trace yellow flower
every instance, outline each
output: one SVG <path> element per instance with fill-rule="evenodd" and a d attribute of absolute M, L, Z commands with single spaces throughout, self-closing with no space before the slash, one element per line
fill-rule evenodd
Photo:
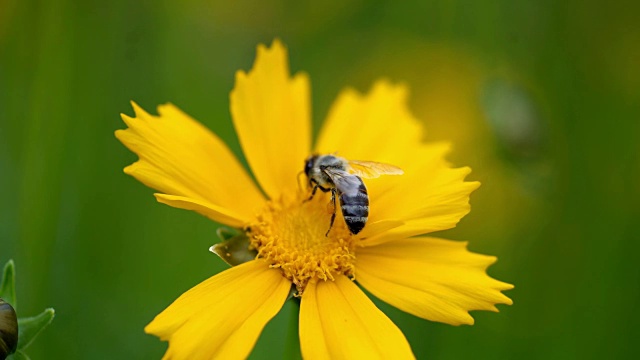
<path fill-rule="evenodd" d="M 467 251 L 466 243 L 417 236 L 453 227 L 469 211 L 468 196 L 480 184 L 463 181 L 470 168 L 452 168 L 444 159 L 448 144 L 423 144 L 421 126 L 406 108 L 407 89 L 384 81 L 377 82 L 366 96 L 347 89 L 338 96 L 312 150 L 309 79 L 304 73 L 290 77 L 286 48 L 276 39 L 270 49 L 259 45 L 256 62 L 249 74 L 239 70 L 231 97 L 231 112 L 240 143 L 260 189 L 218 137 L 171 104 L 159 106 L 157 116 L 150 115 L 133 103 L 136 117 L 122 116 L 129 129 L 116 131 L 117 138 L 140 158 L 124 171 L 158 192 L 157 200 L 168 205 L 197 212 L 213 220 L 245 231 L 258 257 L 209 278 L 182 295 L 144 329 L 170 343 L 164 358 L 179 359 L 247 358 L 265 324 L 281 309 L 293 284 L 300 299 L 299 332 L 302 354 L 306 359 L 353 358 L 413 358 L 413 354 L 403 334 L 356 285 L 355 281 L 385 302 L 416 316 L 453 325 L 474 324 L 469 310 L 498 311 L 494 304 L 512 304 L 511 300 L 500 292 L 513 286 L 488 277 L 485 269 L 497 259 Z M 310 189 L 302 189 L 298 180 L 306 158 L 313 153 L 323 154 L 336 153 L 345 158 L 383 162 L 402 167 L 404 175 L 366 179 L 370 202 L 370 216 L 362 233 L 351 235 L 339 213 L 332 231 L 325 237 L 331 214 L 329 194 L 319 193 L 308 202 Z M 233 307 L 233 312 L 219 311 Z"/>

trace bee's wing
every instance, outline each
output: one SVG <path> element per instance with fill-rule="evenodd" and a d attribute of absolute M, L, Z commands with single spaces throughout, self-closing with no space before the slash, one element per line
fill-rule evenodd
<path fill-rule="evenodd" d="M 364 178 L 376 178 L 382 175 L 401 175 L 404 173 L 403 170 L 396 166 L 384 163 L 369 161 L 349 160 L 350 167 L 354 174 Z"/>
<path fill-rule="evenodd" d="M 358 192 L 360 187 L 363 183 L 358 177 L 353 175 L 346 171 L 338 169 L 331 168 L 327 168 L 322 170 L 330 177 L 334 184 L 337 189 L 342 193 L 348 196 L 354 196 Z"/>

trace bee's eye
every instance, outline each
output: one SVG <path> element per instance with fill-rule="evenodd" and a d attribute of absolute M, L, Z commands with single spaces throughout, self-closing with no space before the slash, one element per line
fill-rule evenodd
<path fill-rule="evenodd" d="M 309 176 L 315 157 L 310 157 L 306 160 L 305 164 L 305 168 L 304 171 L 307 177 Z"/>

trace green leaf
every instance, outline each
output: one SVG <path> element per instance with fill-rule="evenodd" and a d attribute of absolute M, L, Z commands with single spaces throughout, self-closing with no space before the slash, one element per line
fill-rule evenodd
<path fill-rule="evenodd" d="M 14 309 L 17 309 L 17 303 L 15 289 L 15 273 L 14 264 L 13 260 L 9 260 L 4 266 L 3 275 L 0 287 L 0 298 L 4 299 L 7 303 L 11 304 Z"/>
<path fill-rule="evenodd" d="M 42 330 L 51 323 L 55 315 L 55 312 L 53 308 L 48 308 L 38 315 L 30 318 L 22 318 L 18 319 L 19 335 L 18 349 L 21 350 L 30 345 L 31 343 Z"/>

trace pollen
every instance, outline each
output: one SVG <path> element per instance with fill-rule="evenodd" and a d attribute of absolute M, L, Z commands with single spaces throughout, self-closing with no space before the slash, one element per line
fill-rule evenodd
<path fill-rule="evenodd" d="M 301 296 L 307 284 L 312 280 L 333 281 L 337 275 L 345 275 L 353 279 L 355 275 L 354 271 L 356 238 L 352 236 L 341 217 L 338 208 L 334 225 L 326 237 L 333 209 L 328 196 L 321 194 L 310 201 L 305 201 L 303 195 L 269 201 L 257 217 L 256 221 L 246 229 L 252 248 L 256 249 L 259 257 L 267 261 L 272 268 L 280 269 L 284 277 L 290 280 L 297 288 L 297 296 Z"/>

